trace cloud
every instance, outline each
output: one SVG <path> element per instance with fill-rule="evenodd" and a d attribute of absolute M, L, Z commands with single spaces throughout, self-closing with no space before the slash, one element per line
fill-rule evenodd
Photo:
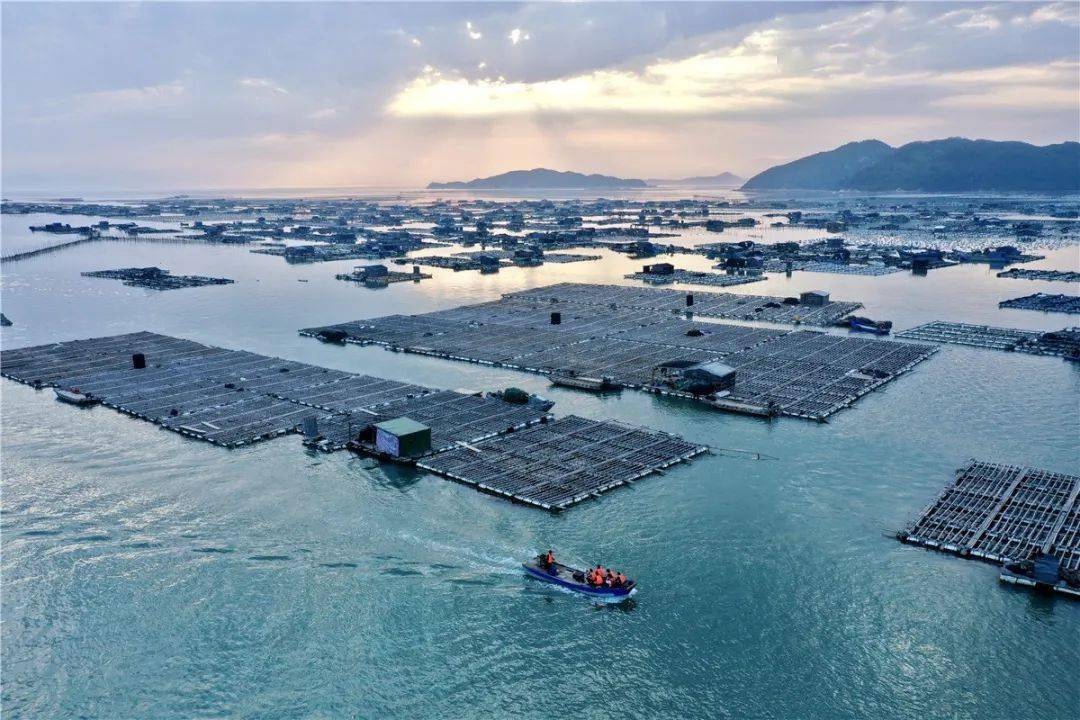
<path fill-rule="evenodd" d="M 1013 19 L 1013 24 L 1023 24 L 1040 25 L 1050 23 L 1060 24 L 1068 26 L 1077 26 L 1080 22 L 1080 6 L 1076 3 L 1068 3 L 1060 2 L 1036 7 L 1029 15 L 1023 15 Z"/>
<path fill-rule="evenodd" d="M 981 10 L 969 9 L 961 9 L 947 12 L 932 21 L 936 24 L 942 24 L 963 30 L 995 30 L 1001 27 L 1002 21 L 985 9 Z"/>
<path fill-rule="evenodd" d="M 307 118 L 313 120 L 322 120 L 336 117 L 338 113 L 337 109 L 332 107 L 327 107 L 313 112 L 307 115 Z"/>
<path fill-rule="evenodd" d="M 508 37 L 513 45 L 517 45 L 521 42 L 531 39 L 529 33 L 519 28 L 513 28 L 508 35 Z"/>
<path fill-rule="evenodd" d="M 468 36 L 471 40 L 480 40 L 483 36 L 481 32 L 475 28 L 471 21 L 466 21 L 466 32 Z"/>
<path fill-rule="evenodd" d="M 1013 86 L 1001 90 L 977 91 L 952 95 L 934 101 L 933 105 L 944 108 L 980 110 L 1006 110 L 1018 107 L 1033 107 L 1042 111 L 1075 109 L 1077 102 L 1077 91 L 1068 89 Z"/>
<path fill-rule="evenodd" d="M 776 106 L 784 101 L 776 95 L 747 91 L 757 83 L 784 81 L 775 56 L 769 53 L 774 37 L 767 32 L 749 37 L 740 47 L 717 52 L 704 53 L 677 60 L 662 60 L 649 64 L 642 70 L 601 70 L 567 77 L 535 82 L 509 81 L 504 78 L 471 80 L 457 76 L 448 76 L 430 66 L 389 102 L 388 111 L 393 116 L 467 116 L 478 117 L 532 113 L 625 112 L 660 114 L 738 113 L 743 110 Z"/>
<path fill-rule="evenodd" d="M 423 75 L 412 82 L 389 103 L 388 110 L 391 115 L 401 117 L 429 117 L 433 116 L 484 117 L 544 113 L 606 112 L 616 111 L 655 114 L 688 114 L 715 111 L 735 112 L 748 108 L 759 108 L 776 104 L 777 99 L 746 94 L 734 88 L 722 94 L 699 92 L 694 80 L 685 77 L 663 76 L 659 67 L 643 75 L 631 72 L 601 71 L 562 79 L 529 83 L 508 81 L 503 78 L 471 80 L 445 77 L 436 71 Z"/>
<path fill-rule="evenodd" d="M 288 94 L 289 91 L 280 85 L 269 79 L 256 77 L 245 77 L 238 80 L 238 84 L 243 87 L 260 90 L 266 90 L 278 94 Z"/>
<path fill-rule="evenodd" d="M 475 78 L 429 66 L 390 98 L 385 109 L 391 117 L 452 117 L 475 118 L 529 115 L 575 115 L 591 113 L 651 116 L 771 117 L 796 112 L 835 113 L 840 106 L 864 113 L 870 101 L 899 114 L 950 106 L 1012 108 L 1028 113 L 1041 109 L 1062 109 L 1070 91 L 1076 106 L 1076 57 L 1040 63 L 1009 62 L 1006 53 L 996 63 L 986 64 L 974 51 L 982 52 L 986 42 L 974 40 L 971 58 L 954 57 L 958 28 L 981 31 L 998 30 L 1004 25 L 997 17 L 977 10 L 964 9 L 929 18 L 938 29 L 928 33 L 927 18 L 904 6 L 874 7 L 770 24 L 713 40 L 713 49 L 642 60 L 637 66 L 609 68 L 536 80 Z M 839 32 L 847 39 L 837 43 Z"/>
<path fill-rule="evenodd" d="M 75 99 L 77 103 L 83 104 L 106 105 L 122 109 L 137 109 L 157 106 L 173 102 L 185 94 L 187 89 L 183 82 L 178 79 L 168 83 L 138 87 L 125 88 L 90 92 L 77 95 Z"/>
<path fill-rule="evenodd" d="M 995 16 L 983 13 L 972 13 L 967 19 L 959 23 L 957 27 L 963 29 L 976 29 L 995 30 L 1001 27 L 1001 22 Z"/>

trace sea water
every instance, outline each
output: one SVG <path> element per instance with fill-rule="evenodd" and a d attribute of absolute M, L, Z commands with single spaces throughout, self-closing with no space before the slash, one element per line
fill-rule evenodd
<path fill-rule="evenodd" d="M 787 418 L 770 421 L 710 411 L 684 401 L 630 391 L 600 396 L 549 386 L 542 376 L 354 346 L 332 346 L 298 336 L 297 329 L 366 317 L 421 312 L 494 299 L 507 292 L 563 281 L 618 282 L 641 264 L 604 251 L 601 262 L 505 269 L 496 275 L 433 269 L 434 279 L 371 290 L 333 279 L 357 262 L 294 265 L 238 247 L 102 241 L 3 266 L 1 308 L 15 324 L 0 333 L 3 348 L 145 330 L 347 370 L 451 389 L 492 390 L 514 385 L 556 400 L 554 412 L 642 424 L 715 446 L 762 453 L 760 461 L 719 452 L 553 516 L 430 475 L 349 455 L 310 453 L 292 435 L 232 452 L 190 440 L 101 407 L 86 410 L 57 403 L 49 393 L 2 380 L 2 704 L 7 718 L 486 718 L 609 717 L 690 718 L 1072 718 L 1080 705 L 1080 604 L 998 584 L 995 567 L 901 545 L 889 535 L 919 513 L 970 457 L 1078 473 L 1080 366 L 1059 359 L 951 346 L 823 424 Z M 774 275 L 731 292 L 789 295 L 815 288 L 866 304 L 865 315 L 894 321 L 898 330 L 935 319 L 1049 330 L 1075 324 L 1075 317 L 996 308 L 998 301 L 1038 291 L 1076 292 L 1065 284 L 1000 279 L 984 265 L 966 265 L 913 276 Z M 550 546 L 567 563 L 605 563 L 637 579 L 642 591 L 630 604 L 601 608 L 523 577 L 519 562 Z M 157 292 L 79 275 L 82 271 L 146 265 L 237 280 L 235 285 Z M 1080 260 L 1073 246 L 1029 266 L 1076 270 Z M 4 240 L 25 238 L 29 217 L 4 215 Z M 704 257 L 675 256 L 677 266 L 708 269 Z"/>

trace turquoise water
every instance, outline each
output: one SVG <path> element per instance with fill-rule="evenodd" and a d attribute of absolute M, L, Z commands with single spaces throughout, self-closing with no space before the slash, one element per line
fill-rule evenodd
<path fill-rule="evenodd" d="M 993 567 L 900 545 L 887 534 L 916 515 L 968 457 L 1080 472 L 1077 443 L 1080 367 L 1057 360 L 951 346 L 823 425 L 786 418 L 770 423 L 633 392 L 601 397 L 548 387 L 542 377 L 367 348 L 328 346 L 296 335 L 297 328 L 395 312 L 417 312 L 491 299 L 504 292 L 566 280 L 615 282 L 639 264 L 613 255 L 598 263 L 505 270 L 495 276 L 434 270 L 435 280 L 371 291 L 332 279 L 353 262 L 295 266 L 241 249 L 101 242 L 4 267 L 0 300 L 15 326 L 1 330 L 4 348 L 143 329 L 345 369 L 450 388 L 492 389 L 514 384 L 555 399 L 555 411 L 645 424 L 721 447 L 758 451 L 776 459 L 756 461 L 712 455 L 553 517 L 425 474 L 349 456 L 306 453 L 295 435 L 233 452 L 198 443 L 102 408 L 81 411 L 14 382 L 2 381 L 3 713 L 10 718 L 586 717 L 857 718 L 1071 718 L 1080 704 L 1080 604 L 1000 586 Z M 999 279 L 984 266 L 965 266 L 914 277 L 904 274 L 875 278 L 806 274 L 735 288 L 735 292 L 786 294 L 819 287 L 866 304 L 868 316 L 894 319 L 899 330 L 934 318 L 1043 329 L 1075 324 L 1075 317 L 996 309 L 998 300 L 1039 291 L 1076 292 L 1064 284 Z M 550 545 L 567 561 L 606 563 L 637 577 L 643 590 L 629 607 L 598 607 L 524 579 L 518 562 Z M 229 276 L 236 285 L 157 293 L 78 275 L 83 270 L 154 264 L 182 273 Z M 1076 269 L 1080 257 L 1073 247 L 1031 265 Z M 3 216 L 5 235 L 26 219 Z M 678 258 L 682 266 L 705 267 L 705 260 Z"/>

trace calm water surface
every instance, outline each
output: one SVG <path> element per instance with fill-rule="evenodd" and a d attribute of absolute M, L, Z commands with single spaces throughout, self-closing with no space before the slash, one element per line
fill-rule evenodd
<path fill-rule="evenodd" d="M 428 475 L 349 456 L 306 453 L 295 435 L 232 452 L 195 442 L 105 409 L 79 410 L 14 382 L 2 381 L 3 459 L 2 707 L 9 718 L 329 718 L 615 717 L 1072 719 L 1080 706 L 1080 604 L 1000 587 L 993 567 L 902 546 L 886 535 L 916 514 L 970 456 L 1080 473 L 1077 449 L 1080 367 L 1055 359 L 952 347 L 822 425 L 788 418 L 769 423 L 629 391 L 603 398 L 552 388 L 536 376 L 365 348 L 328 346 L 296 335 L 297 328 L 395 312 L 418 312 L 492 299 L 504 292 L 565 280 L 615 282 L 639 264 L 613 255 L 598 263 L 505 270 L 494 277 L 434 269 L 435 280 L 371 291 L 332 279 L 355 262 L 294 266 L 238 248 L 101 242 L 4 267 L 0 300 L 15 325 L 0 333 L 4 348 L 144 329 L 343 369 L 450 388 L 493 389 L 515 384 L 557 400 L 555 411 L 650 425 L 721 447 L 755 450 L 776 459 L 756 461 L 713 455 L 554 517 Z M 914 277 L 904 274 L 872 278 L 797 273 L 734 290 L 785 295 L 817 287 L 866 304 L 869 316 L 894 319 L 899 330 L 934 318 L 1051 330 L 1075 323 L 1075 317 L 996 309 L 999 300 L 1039 291 L 1076 292 L 1063 284 L 998 279 L 984 266 L 965 266 Z M 581 564 L 600 560 L 637 576 L 644 590 L 630 607 L 601 609 L 522 578 L 518 562 L 548 545 Z M 229 276 L 236 285 L 157 293 L 78 275 L 85 270 L 153 264 L 183 273 Z M 1032 265 L 1076 269 L 1080 260 L 1074 247 Z M 26 217 L 3 216 L 4 243 L 28 223 Z M 705 259 L 679 257 L 681 266 L 707 268 Z"/>

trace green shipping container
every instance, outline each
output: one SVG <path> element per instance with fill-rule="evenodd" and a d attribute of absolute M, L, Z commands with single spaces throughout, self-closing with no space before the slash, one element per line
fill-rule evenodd
<path fill-rule="evenodd" d="M 380 451 L 396 457 L 417 457 L 429 452 L 431 448 L 431 428 L 406 417 L 401 417 L 376 424 L 376 448 Z"/>

